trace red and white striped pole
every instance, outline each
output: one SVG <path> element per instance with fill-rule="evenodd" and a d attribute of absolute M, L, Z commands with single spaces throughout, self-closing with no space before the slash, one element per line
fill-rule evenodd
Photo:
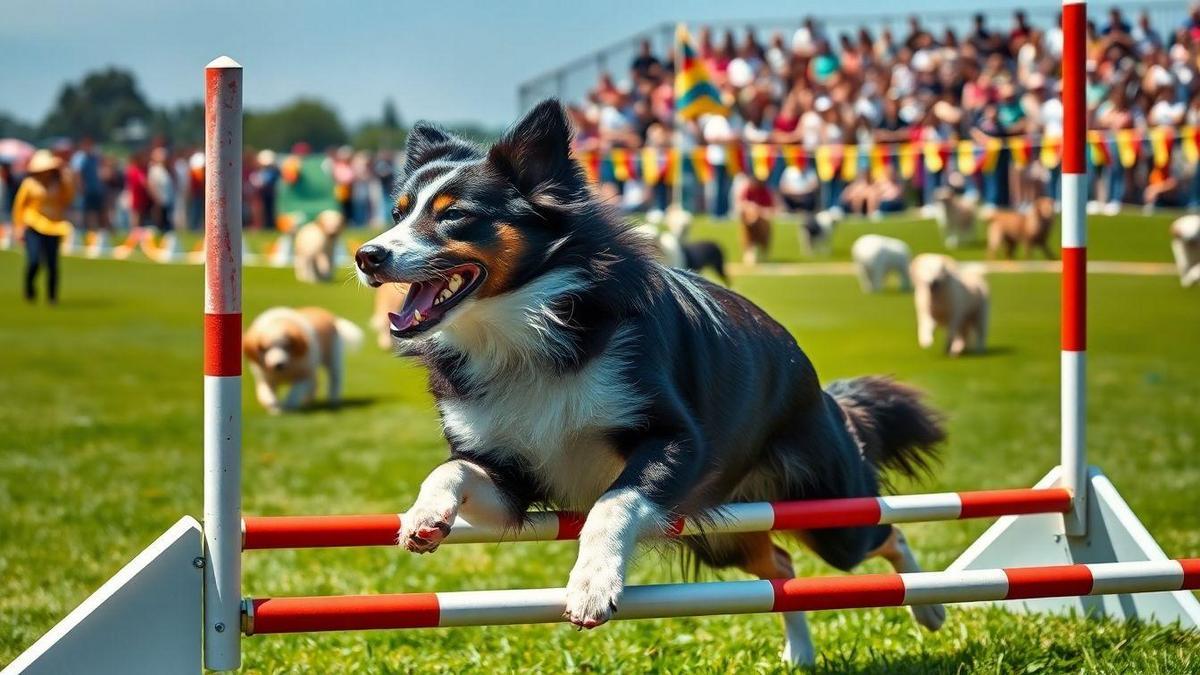
<path fill-rule="evenodd" d="M 1200 588 L 1200 559 L 1150 561 L 918 573 L 853 575 L 835 577 L 654 585 L 626 587 L 614 619 L 631 619 L 840 609 L 1171 591 Z M 379 595 L 266 598 L 247 599 L 242 628 L 248 635 L 307 632 L 549 623 L 562 621 L 567 596 L 564 588 L 532 589 Z"/>
<path fill-rule="evenodd" d="M 1064 136 L 1062 146 L 1062 255 L 1061 308 L 1061 461 L 1064 486 L 1073 492 L 1074 507 L 1064 520 L 1067 535 L 1080 536 L 1086 534 L 1087 499 L 1089 490 L 1085 430 L 1086 403 L 1085 390 L 1086 336 L 1086 226 L 1087 170 L 1084 159 L 1086 132 L 1086 104 L 1084 91 L 1086 31 L 1086 3 L 1082 0 L 1063 0 L 1062 27 L 1064 43 L 1062 59 L 1062 99 L 1064 111 Z"/>
<path fill-rule="evenodd" d="M 1064 513 L 1072 507 L 1072 495 L 1066 488 L 1026 489 L 1017 489 L 781 502 L 732 503 L 719 508 L 695 522 L 676 519 L 668 532 L 678 536 L 702 533 L 714 534 L 865 526 L 888 523 L 924 522 L 1044 513 Z M 377 546 L 395 546 L 404 514 L 367 514 L 361 515 L 245 517 L 243 521 L 243 550 Z M 527 513 L 522 529 L 476 526 L 458 518 L 445 540 L 445 544 L 565 540 L 578 539 L 585 517 L 579 513 L 546 511 Z"/>
<path fill-rule="evenodd" d="M 205 156 L 206 160 L 205 215 L 204 393 L 204 662 L 206 669 L 222 671 L 240 668 L 241 577 L 241 381 L 242 225 L 242 67 L 224 55 L 207 64 L 205 75 Z"/>

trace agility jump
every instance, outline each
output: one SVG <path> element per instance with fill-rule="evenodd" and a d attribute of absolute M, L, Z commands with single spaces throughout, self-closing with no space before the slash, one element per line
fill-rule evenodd
<path fill-rule="evenodd" d="M 204 526 L 186 516 L 15 661 L 5 673 L 112 672 L 196 672 L 239 668 L 241 636 L 278 633 L 561 622 L 566 590 L 562 588 L 388 595 L 242 599 L 241 558 L 243 550 L 314 547 L 394 545 L 403 514 L 242 518 L 241 509 L 241 66 L 224 56 L 206 69 L 206 213 Z M 1070 0 L 1063 3 L 1063 101 L 1065 111 L 1062 244 L 1062 461 L 1035 488 L 803 502 L 729 504 L 702 525 L 706 531 L 745 532 L 1003 516 L 945 572 L 656 585 L 626 588 L 616 619 L 801 611 L 961 602 L 998 602 L 1011 611 L 1079 612 L 1200 627 L 1200 604 L 1188 590 L 1200 588 L 1200 559 L 1169 560 L 1106 478 L 1086 463 L 1084 409 L 1086 271 L 1084 54 L 1086 6 Z M 514 532 L 456 522 L 446 543 L 574 539 L 583 523 L 578 513 L 532 513 L 530 526 Z M 696 524 L 677 520 L 672 533 L 685 537 Z M 129 640 L 130 627 L 138 626 L 139 640 Z"/>

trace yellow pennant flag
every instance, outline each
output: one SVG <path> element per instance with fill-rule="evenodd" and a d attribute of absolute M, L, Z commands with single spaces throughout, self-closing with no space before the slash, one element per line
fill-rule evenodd
<path fill-rule="evenodd" d="M 851 182 L 857 177 L 858 169 L 858 147 L 855 145 L 847 145 L 843 147 L 843 152 L 841 170 L 841 178 L 847 182 Z"/>
<path fill-rule="evenodd" d="M 944 161 L 940 152 L 939 142 L 935 141 L 926 141 L 923 150 L 927 169 L 931 172 L 936 173 L 944 170 Z"/>
<path fill-rule="evenodd" d="M 827 145 L 822 145 L 817 147 L 815 155 L 815 161 L 816 169 L 819 179 L 823 182 L 827 182 L 833 179 L 836 168 L 833 159 L 832 147 Z"/>
<path fill-rule="evenodd" d="M 981 169 L 985 173 L 990 173 L 994 171 L 998 162 L 1000 152 L 1003 146 L 1003 142 L 1000 138 L 987 138 L 984 147 L 984 151 Z"/>
<path fill-rule="evenodd" d="M 597 183 L 599 178 L 596 166 L 597 152 L 588 151 L 577 154 L 577 160 L 583 168 L 587 178 L 590 183 Z"/>
<path fill-rule="evenodd" d="M 870 164 L 870 175 L 873 180 L 879 180 L 885 175 L 886 165 L 886 154 L 887 150 L 882 144 L 876 144 L 871 147 L 869 156 Z"/>
<path fill-rule="evenodd" d="M 660 172 L 659 155 L 658 149 L 654 148 L 644 148 L 641 153 L 642 173 L 643 179 L 647 185 L 655 185 L 659 183 L 662 177 Z"/>
<path fill-rule="evenodd" d="M 1060 152 L 1061 138 L 1057 137 L 1044 137 L 1042 140 L 1042 146 L 1040 152 L 1040 161 L 1047 169 L 1052 169 L 1058 166 L 1061 160 Z"/>
<path fill-rule="evenodd" d="M 1161 168 L 1167 165 L 1170 160 L 1170 153 L 1172 141 L 1170 137 L 1170 129 L 1163 127 L 1156 127 L 1150 131 L 1151 143 L 1153 153 L 1154 167 Z"/>
<path fill-rule="evenodd" d="M 627 151 L 622 148 L 613 148 L 610 153 L 610 159 L 612 163 L 615 181 L 622 182 L 629 180 L 630 176 L 628 169 L 627 156 Z"/>
<path fill-rule="evenodd" d="M 957 144 L 956 149 L 958 170 L 965 175 L 974 175 L 978 168 L 975 155 L 975 146 L 973 142 L 968 140 L 960 140 Z"/>
<path fill-rule="evenodd" d="M 1107 143 L 1101 131 L 1097 130 L 1090 130 L 1087 135 L 1088 143 L 1089 157 L 1093 166 L 1106 166 L 1110 161 Z"/>
<path fill-rule="evenodd" d="M 1022 136 L 1016 136 L 1008 138 L 1008 145 L 1014 166 L 1019 169 L 1028 165 L 1030 157 L 1028 139 Z"/>
<path fill-rule="evenodd" d="M 761 181 L 765 181 L 770 177 L 773 163 L 772 160 L 773 147 L 765 144 L 756 144 L 751 146 L 750 150 L 752 169 L 755 177 Z"/>
<path fill-rule="evenodd" d="M 899 168 L 900 176 L 905 179 L 910 179 L 915 175 L 917 164 L 917 150 L 914 143 L 904 143 L 897 148 L 898 153 L 897 157 Z"/>
<path fill-rule="evenodd" d="M 1181 130 L 1181 146 L 1188 163 L 1193 165 L 1200 162 L 1200 147 L 1197 146 L 1197 129 L 1193 126 L 1184 126 Z"/>
<path fill-rule="evenodd" d="M 1125 168 L 1132 168 L 1136 163 L 1138 157 L 1140 141 L 1137 137 L 1135 130 L 1129 129 L 1121 129 L 1116 132 L 1116 139 L 1118 155 L 1121 165 Z"/>
<path fill-rule="evenodd" d="M 707 148 L 701 147 L 692 151 L 691 158 L 694 171 L 698 181 L 705 184 L 711 181 L 713 177 L 713 173 L 712 168 L 708 161 L 707 154 Z"/>

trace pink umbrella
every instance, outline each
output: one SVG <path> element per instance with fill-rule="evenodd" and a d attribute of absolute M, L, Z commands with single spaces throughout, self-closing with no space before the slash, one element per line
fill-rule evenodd
<path fill-rule="evenodd" d="M 14 138 L 5 138 L 0 140 L 0 161 L 13 164 L 16 169 L 21 170 L 25 164 L 35 151 L 35 147 L 30 143 Z"/>

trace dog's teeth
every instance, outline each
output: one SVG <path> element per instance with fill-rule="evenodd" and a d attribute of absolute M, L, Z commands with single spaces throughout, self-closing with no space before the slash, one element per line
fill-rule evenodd
<path fill-rule="evenodd" d="M 449 299 L 453 295 L 453 291 L 447 288 L 442 291 L 438 298 L 438 302 L 443 302 Z"/>
<path fill-rule="evenodd" d="M 463 280 L 460 274 L 454 274 L 451 278 L 449 284 L 449 288 L 451 292 L 455 292 L 461 287 Z"/>
<path fill-rule="evenodd" d="M 419 311 L 420 310 L 414 310 L 413 318 L 415 323 L 419 323 L 424 319 Z"/>

